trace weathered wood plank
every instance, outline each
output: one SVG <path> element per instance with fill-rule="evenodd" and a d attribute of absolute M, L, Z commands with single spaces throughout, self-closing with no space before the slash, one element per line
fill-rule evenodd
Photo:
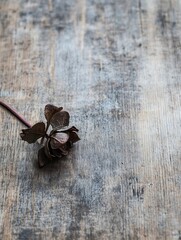
<path fill-rule="evenodd" d="M 57 0 L 25 1 L 0 0 L 0 96 L 26 117 L 32 124 L 43 118 L 43 107 L 48 103 L 62 106 L 71 113 L 71 123 L 80 129 L 81 141 L 76 145 L 66 160 L 58 162 L 41 170 L 36 166 L 38 145 L 29 145 L 20 140 L 19 133 L 23 126 L 5 111 L 0 109 L 1 128 L 0 189 L 0 238 L 4 240 L 15 239 L 98 239 L 102 240 L 113 239 L 181 239 L 181 174 L 180 151 L 181 94 L 180 75 L 181 45 L 180 34 L 181 20 L 180 16 L 181 4 L 179 0 L 150 1 L 116 0 Z"/>

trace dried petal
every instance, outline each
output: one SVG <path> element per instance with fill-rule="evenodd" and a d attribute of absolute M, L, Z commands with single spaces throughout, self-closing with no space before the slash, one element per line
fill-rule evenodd
<path fill-rule="evenodd" d="M 74 143 L 80 140 L 80 139 L 76 132 L 80 131 L 74 126 L 70 127 L 72 128 L 68 128 L 64 130 L 64 128 L 62 132 L 70 134 L 69 135 L 69 141 L 73 143 Z"/>
<path fill-rule="evenodd" d="M 49 136 L 51 136 L 57 133 L 63 132 L 67 132 L 68 129 L 69 131 L 70 127 L 66 126 L 68 127 L 64 127 L 60 129 L 62 130 L 58 129 L 55 129 L 51 130 Z"/>
<path fill-rule="evenodd" d="M 45 148 L 45 153 L 48 159 L 52 160 L 52 157 L 54 157 L 52 153 L 51 152 L 50 143 L 50 139 L 46 141 Z"/>
<path fill-rule="evenodd" d="M 45 152 L 45 147 L 44 147 L 40 149 L 39 148 L 38 155 L 38 163 L 40 168 L 44 167 L 49 161 L 49 160 L 46 155 Z"/>
<path fill-rule="evenodd" d="M 55 113 L 52 117 L 50 121 L 50 123 L 54 129 L 59 129 L 69 125 L 69 119 L 70 117 L 68 112 L 64 111 L 60 111 L 60 112 Z"/>
<path fill-rule="evenodd" d="M 70 127 L 64 127 L 60 129 L 62 130 L 55 129 L 50 132 L 50 136 L 54 135 L 53 134 L 61 132 L 68 133 L 72 131 L 78 132 L 79 130 L 74 126 Z"/>
<path fill-rule="evenodd" d="M 73 131 L 69 133 L 69 140 L 70 142 L 74 143 L 80 140 L 80 139 L 76 132 Z"/>
<path fill-rule="evenodd" d="M 69 131 L 73 131 L 78 132 L 79 130 L 74 126 L 71 127 L 67 129 L 63 131 L 66 131 L 64 132 Z"/>
<path fill-rule="evenodd" d="M 66 145 L 63 146 L 58 149 L 61 151 L 62 155 L 66 156 L 67 154 L 68 156 L 69 150 Z"/>
<path fill-rule="evenodd" d="M 58 133 L 57 133 L 53 135 L 52 136 L 50 142 L 50 146 L 51 144 L 52 149 L 56 149 L 60 147 L 68 141 L 69 137 L 69 135 L 65 133 L 61 132 L 60 132 Z"/>
<path fill-rule="evenodd" d="M 55 157 L 59 158 L 63 157 L 62 152 L 60 149 L 52 149 L 52 153 Z"/>
<path fill-rule="evenodd" d="M 44 112 L 45 118 L 46 118 L 48 123 L 49 123 L 54 114 L 55 114 L 63 109 L 63 107 L 59 107 L 59 108 L 53 105 L 49 104 L 48 103 L 45 107 Z"/>
<path fill-rule="evenodd" d="M 48 147 L 49 153 L 50 153 L 52 157 L 62 157 L 63 155 L 67 155 L 69 152 L 70 146 L 69 142 L 67 142 L 64 144 L 60 144 L 60 143 L 56 145 L 57 144 L 53 141 L 56 139 L 51 138 L 49 141 Z M 59 147 L 57 148 L 54 147 Z M 53 149 L 52 147 L 53 145 Z"/>
<path fill-rule="evenodd" d="M 66 146 L 62 146 L 61 148 L 56 149 L 52 149 L 52 151 L 53 155 L 60 158 L 61 157 L 68 155 L 69 151 L 65 148 L 68 148 Z"/>
<path fill-rule="evenodd" d="M 27 143 L 32 143 L 36 142 L 36 140 L 44 136 L 45 134 L 45 124 L 42 122 L 38 122 L 40 123 L 37 123 L 30 128 L 28 129 L 22 129 L 22 133 L 20 133 L 20 135 L 22 139 L 23 140 L 29 142 Z"/>

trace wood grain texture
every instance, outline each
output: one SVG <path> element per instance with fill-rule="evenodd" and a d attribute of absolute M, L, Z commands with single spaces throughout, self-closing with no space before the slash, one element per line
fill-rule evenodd
<path fill-rule="evenodd" d="M 44 120 L 43 109 L 48 102 L 63 107 L 71 113 L 71 123 L 80 129 L 81 141 L 75 145 L 67 159 L 57 162 L 41 170 L 37 166 L 37 155 L 38 145 L 29 145 L 20 140 L 19 133 L 24 126 L 1 108 L 0 113 L 1 129 L 0 142 L 0 239 L 5 240 L 49 239 L 72 240 L 105 240 L 168 239 L 181 240 L 181 234 L 181 80 L 181 39 L 180 35 L 181 23 L 181 0 L 41 0 L 37 1 L 33 0 L 0 0 L 0 97 L 14 107 L 29 120 L 32 124 L 40 120 Z"/>

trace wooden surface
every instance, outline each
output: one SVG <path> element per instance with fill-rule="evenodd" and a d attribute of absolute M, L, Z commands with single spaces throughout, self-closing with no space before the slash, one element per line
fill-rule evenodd
<path fill-rule="evenodd" d="M 45 104 L 50 103 L 63 107 L 71 113 L 71 123 L 80 129 L 81 141 L 77 143 L 66 160 L 58 162 L 41 170 L 37 166 L 37 155 L 38 145 L 30 145 L 20 140 L 19 133 L 24 126 L 2 108 L 0 110 L 1 131 L 0 140 L 0 239 L 5 240 L 49 239 L 72 240 L 111 240 L 162 239 L 177 240 L 181 239 L 181 77 L 181 0 L 41 0 L 37 1 L 17 0 L 0 0 L 0 97 L 24 115 L 32 124 L 40 120 L 44 120 L 43 111 Z"/>

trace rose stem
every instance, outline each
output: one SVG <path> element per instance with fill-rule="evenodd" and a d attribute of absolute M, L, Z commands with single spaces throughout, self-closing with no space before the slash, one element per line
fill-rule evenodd
<path fill-rule="evenodd" d="M 23 117 L 16 112 L 16 110 L 15 110 L 7 104 L 5 103 L 1 100 L 0 101 L 0 105 L 2 106 L 11 113 L 20 121 L 29 128 L 31 128 L 31 124 L 26 121 Z"/>

